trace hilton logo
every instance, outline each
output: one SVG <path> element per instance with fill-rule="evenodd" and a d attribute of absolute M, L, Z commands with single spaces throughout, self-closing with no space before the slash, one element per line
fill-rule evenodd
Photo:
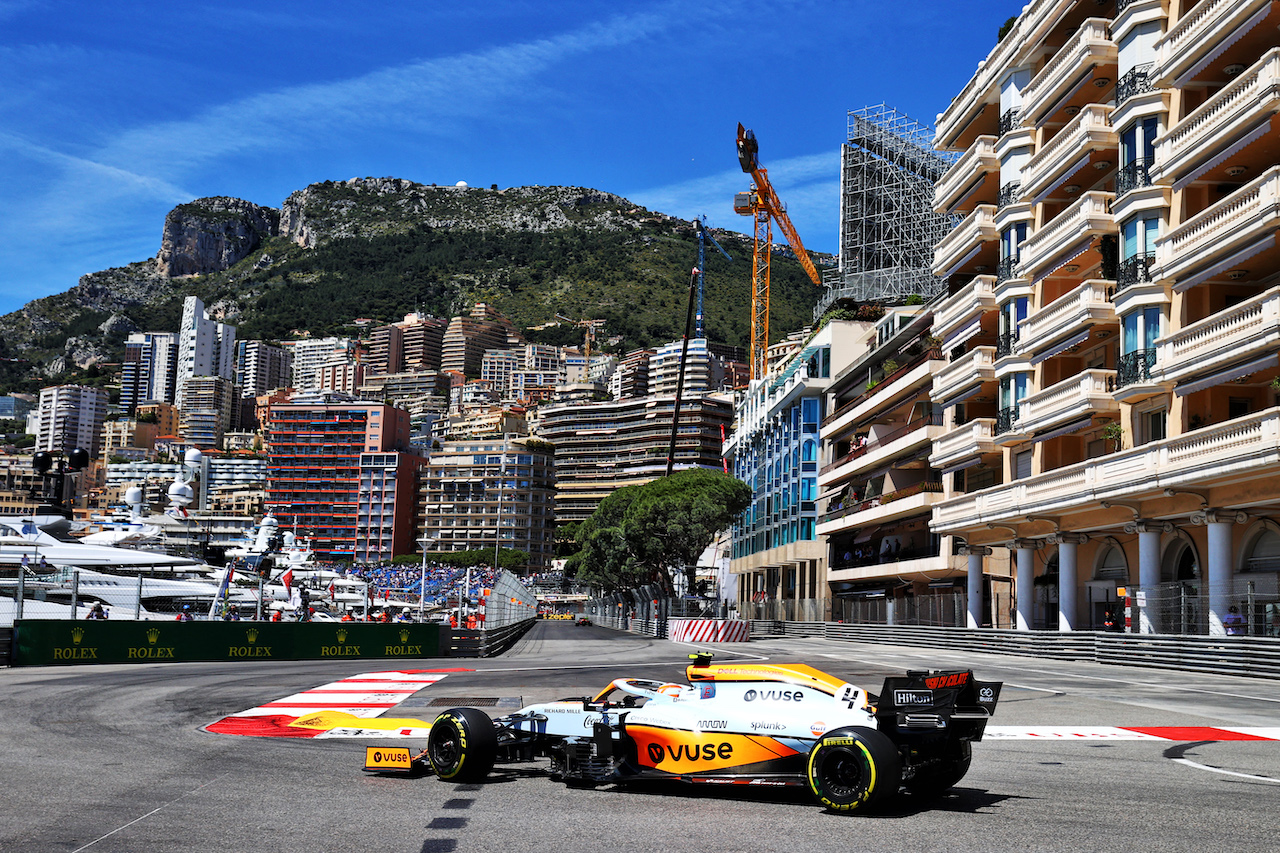
<path fill-rule="evenodd" d="M 149 644 L 155 645 L 160 635 L 159 628 L 153 627 L 146 631 L 146 636 Z"/>
<path fill-rule="evenodd" d="M 71 630 L 72 642 L 77 645 L 81 643 L 84 635 L 84 628 L 77 626 Z"/>

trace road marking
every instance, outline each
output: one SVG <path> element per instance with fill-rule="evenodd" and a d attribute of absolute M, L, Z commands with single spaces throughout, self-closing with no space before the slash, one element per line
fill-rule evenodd
<path fill-rule="evenodd" d="M 1280 779 L 1232 771 L 1201 764 L 1184 758 L 1176 758 L 1172 761 L 1194 768 L 1229 776 L 1276 784 L 1280 784 Z"/>
<path fill-rule="evenodd" d="M 112 830 L 76 849 L 73 853 L 80 853 L 99 842 L 133 825 L 142 821 L 191 794 L 195 793 L 229 775 L 229 771 L 193 789 L 139 817 Z"/>
<path fill-rule="evenodd" d="M 360 674 L 286 696 L 223 718 L 205 727 L 207 731 L 230 735 L 306 738 L 335 735 L 338 730 L 356 732 L 347 736 L 373 736 L 362 733 L 367 729 L 381 735 L 385 726 L 369 724 L 360 727 L 352 722 L 364 718 L 375 718 L 395 707 L 412 695 L 446 677 L 449 673 L 470 671 L 453 667 L 445 670 L 398 670 Z M 405 731 L 400 737 L 419 736 L 412 733 L 423 725 L 419 720 L 396 720 L 391 727 Z"/>
<path fill-rule="evenodd" d="M 1121 740 L 1149 740 L 1171 742 L 1225 741 L 1280 741 L 1280 730 L 1275 727 L 1209 727 L 1173 726 L 1169 727 L 1059 726 L 1033 726 L 1027 727 L 987 725 L 983 740 L 1043 740 L 1074 741 Z"/>

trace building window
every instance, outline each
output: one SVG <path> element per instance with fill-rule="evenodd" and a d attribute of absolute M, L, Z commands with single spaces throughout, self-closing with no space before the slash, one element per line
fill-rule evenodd
<path fill-rule="evenodd" d="M 1155 260 L 1155 244 L 1160 232 L 1160 220 L 1158 216 L 1131 219 L 1121 226 L 1123 240 L 1120 264 L 1116 274 L 1117 289 L 1121 290 L 1135 283 L 1150 281 L 1149 269 Z"/>
<path fill-rule="evenodd" d="M 1161 310 L 1159 306 L 1147 306 L 1122 316 L 1121 350 L 1117 373 L 1117 385 L 1121 387 L 1150 379 L 1150 371 L 1155 362 L 1156 354 L 1155 342 L 1161 334 Z"/>
<path fill-rule="evenodd" d="M 1027 236 L 1027 222 L 1017 222 L 1005 229 L 1001 232 L 999 244 L 999 259 L 997 269 L 997 283 L 1014 277 L 1020 257 L 1020 249 Z"/>
<path fill-rule="evenodd" d="M 1011 299 L 1001 304 L 999 314 L 999 335 L 997 341 L 996 357 L 1003 357 L 1012 354 L 1019 337 L 1019 323 L 1027 317 L 1028 309 L 1028 298 L 1024 296 Z"/>

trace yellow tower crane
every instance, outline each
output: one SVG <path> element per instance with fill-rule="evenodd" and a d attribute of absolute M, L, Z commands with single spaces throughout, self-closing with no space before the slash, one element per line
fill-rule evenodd
<path fill-rule="evenodd" d="M 738 158 L 743 172 L 751 175 L 754 183 L 752 190 L 735 194 L 734 209 L 736 213 L 752 216 L 755 224 L 754 233 L 750 361 L 751 379 L 762 378 L 765 374 L 769 333 L 769 299 L 772 229 L 771 222 L 776 221 L 806 272 L 815 284 L 821 288 L 821 279 L 770 182 L 766 170 L 759 165 L 758 145 L 754 132 L 739 124 L 737 135 Z"/>

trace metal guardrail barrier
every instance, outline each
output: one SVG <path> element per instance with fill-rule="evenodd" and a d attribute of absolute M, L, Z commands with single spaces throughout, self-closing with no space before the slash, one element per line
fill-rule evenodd
<path fill-rule="evenodd" d="M 850 625 L 835 623 L 806 623 L 769 620 L 751 621 L 752 638 L 774 636 L 817 637 L 840 641 L 923 646 L 984 653 L 1020 655 L 1063 660 L 1077 660 L 1116 665 L 1139 666 L 1280 679 L 1280 638 L 1236 636 L 1232 637 L 1175 636 L 1085 631 L 1068 632 L 954 628 L 927 626 Z"/>
<path fill-rule="evenodd" d="M 447 655 L 451 657 L 490 657 L 500 654 L 508 649 L 535 624 L 536 619 L 530 618 L 522 621 L 491 629 L 454 629 L 443 632 L 442 643 L 446 648 Z"/>

